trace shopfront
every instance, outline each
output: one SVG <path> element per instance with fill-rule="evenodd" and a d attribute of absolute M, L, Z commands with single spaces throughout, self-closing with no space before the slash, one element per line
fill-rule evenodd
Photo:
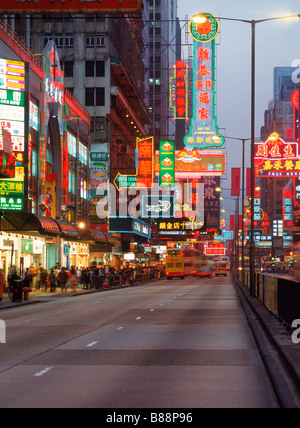
<path fill-rule="evenodd" d="M 2 236 L 0 236 L 0 269 L 3 269 L 6 278 L 8 274 L 8 270 L 11 265 L 17 265 L 18 256 L 19 248 L 19 239 L 16 235 L 8 234 L 1 232 Z"/>

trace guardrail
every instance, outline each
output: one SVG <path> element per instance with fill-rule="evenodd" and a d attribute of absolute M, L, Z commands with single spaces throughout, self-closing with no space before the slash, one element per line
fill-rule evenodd
<path fill-rule="evenodd" d="M 255 295 L 264 305 L 269 311 L 290 327 L 295 319 L 300 319 L 300 282 L 297 282 L 294 278 L 280 275 L 255 272 Z M 238 276 L 239 282 L 248 288 L 250 288 L 250 271 L 239 271 Z"/>

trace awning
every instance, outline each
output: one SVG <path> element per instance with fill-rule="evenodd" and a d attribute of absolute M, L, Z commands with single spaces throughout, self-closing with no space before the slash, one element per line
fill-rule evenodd
<path fill-rule="evenodd" d="M 58 225 L 53 219 L 28 213 L 4 212 L 3 216 L 0 220 L 0 230 L 7 232 L 22 232 L 39 233 L 43 235 L 52 235 L 56 236 L 62 234 Z"/>
<path fill-rule="evenodd" d="M 79 234 L 76 228 L 71 224 L 65 222 L 61 220 L 55 220 L 61 231 L 61 235 L 64 237 L 69 238 L 76 238 L 76 240 L 79 236 Z"/>

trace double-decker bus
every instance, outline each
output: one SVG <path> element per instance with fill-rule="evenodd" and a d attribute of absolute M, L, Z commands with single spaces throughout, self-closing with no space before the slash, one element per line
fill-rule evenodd
<path fill-rule="evenodd" d="M 178 278 L 185 279 L 184 259 L 183 252 L 182 250 L 176 249 L 169 249 L 167 250 L 166 261 L 166 276 L 168 280 L 170 280 L 174 278 Z"/>
<path fill-rule="evenodd" d="M 200 251 L 194 250 L 184 250 L 183 252 L 184 260 L 184 264 L 185 276 L 195 276 L 193 277 L 202 276 L 212 276 L 214 272 L 214 262 L 207 257 L 203 256 Z"/>

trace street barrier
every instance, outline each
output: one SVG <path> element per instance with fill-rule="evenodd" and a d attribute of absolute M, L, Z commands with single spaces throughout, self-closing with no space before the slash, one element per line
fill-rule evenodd
<path fill-rule="evenodd" d="M 300 283 L 289 277 L 284 277 L 273 275 L 269 275 L 266 273 L 261 273 L 255 272 L 255 295 L 268 310 L 282 321 L 292 328 L 292 325 L 295 319 L 300 319 Z M 248 288 L 250 288 L 250 271 L 245 271 L 243 276 L 242 272 L 239 272 L 238 278 L 241 283 Z"/>

